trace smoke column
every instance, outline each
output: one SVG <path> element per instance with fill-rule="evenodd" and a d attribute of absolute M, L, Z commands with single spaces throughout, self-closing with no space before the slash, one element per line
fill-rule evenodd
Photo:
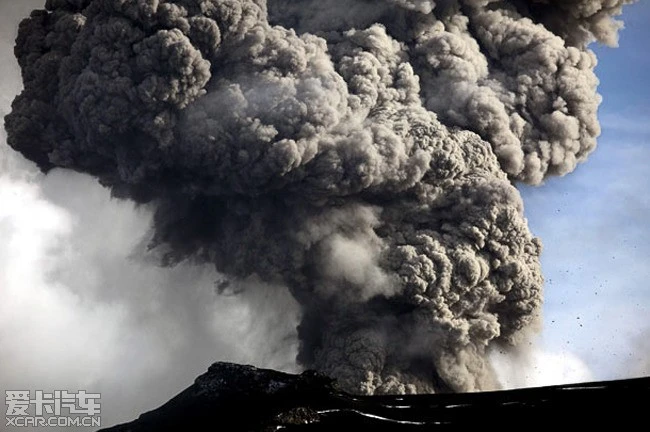
<path fill-rule="evenodd" d="M 287 286 L 301 307 L 299 363 L 336 377 L 345 389 L 364 394 L 481 390 L 495 387 L 495 378 L 485 354 L 492 344 L 514 344 L 539 324 L 543 282 L 539 262 L 541 244 L 528 230 L 521 201 L 513 182 L 540 183 L 548 176 L 568 174 L 594 149 L 599 132 L 594 54 L 586 47 L 592 40 L 615 46 L 620 23 L 612 19 L 629 0 L 514 1 L 468 0 L 302 0 L 47 0 L 45 10 L 36 10 L 20 26 L 15 53 L 22 70 L 24 89 L 5 118 L 8 144 L 46 171 L 58 166 L 94 175 L 116 195 L 155 206 L 155 237 L 150 246 L 170 266 L 189 259 L 213 263 L 228 278 L 218 289 L 231 292 L 255 288 L 255 280 L 267 286 Z"/>

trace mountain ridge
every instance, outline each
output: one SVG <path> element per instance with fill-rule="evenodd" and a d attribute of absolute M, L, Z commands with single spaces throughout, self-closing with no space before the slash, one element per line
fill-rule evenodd
<path fill-rule="evenodd" d="M 355 396 L 340 390 L 334 380 L 310 370 L 297 375 L 245 365 L 216 362 L 190 386 L 158 408 L 142 414 L 136 420 L 102 430 L 101 432 L 135 432 L 218 429 L 231 431 L 330 430 L 336 427 L 371 429 L 375 431 L 391 431 L 430 430 L 435 427 L 453 430 L 476 426 L 513 427 L 531 421 L 538 425 L 586 426 L 615 421 L 617 425 L 637 425 L 644 415 L 644 405 L 650 395 L 650 377 L 623 380 L 475 393 L 380 396 Z"/>

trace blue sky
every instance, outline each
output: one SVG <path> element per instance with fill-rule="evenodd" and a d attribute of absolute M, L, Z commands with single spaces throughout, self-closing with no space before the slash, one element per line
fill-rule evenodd
<path fill-rule="evenodd" d="M 549 351 L 576 354 L 589 368 L 594 379 L 620 378 L 650 373 L 647 369 L 650 355 L 646 341 L 650 335 L 650 232 L 648 221 L 650 210 L 650 65 L 649 47 L 650 41 L 650 2 L 640 2 L 626 8 L 623 17 L 627 27 L 620 33 L 620 48 L 594 47 L 599 59 L 597 70 L 603 102 L 599 112 L 602 130 L 597 149 L 575 172 L 563 178 L 553 178 L 540 187 L 520 187 L 531 229 L 545 243 L 542 264 L 546 279 L 544 317 L 543 346 Z"/>

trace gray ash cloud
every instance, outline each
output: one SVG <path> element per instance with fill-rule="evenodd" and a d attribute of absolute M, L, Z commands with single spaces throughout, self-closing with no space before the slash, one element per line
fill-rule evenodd
<path fill-rule="evenodd" d="M 16 49 L 25 87 L 5 119 L 9 144 L 46 171 L 58 166 L 93 174 L 117 196 L 156 205 L 154 248 L 162 249 L 168 266 L 189 258 L 211 262 L 234 283 L 250 277 L 288 287 L 302 307 L 300 364 L 332 375 L 349 391 L 366 394 L 480 390 L 494 387 L 496 380 L 484 353 L 492 343 L 514 344 L 539 322 L 543 282 L 539 261 L 541 242 L 529 233 L 515 181 L 537 184 L 549 176 L 567 174 L 594 149 L 598 133 L 595 55 L 586 47 L 591 40 L 615 45 L 618 24 L 612 19 L 627 1 L 354 0 L 286 1 L 268 0 L 48 0 L 45 9 L 36 11 L 20 25 Z"/>

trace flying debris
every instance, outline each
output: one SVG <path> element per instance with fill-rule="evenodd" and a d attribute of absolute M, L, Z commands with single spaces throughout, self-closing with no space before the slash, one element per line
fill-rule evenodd
<path fill-rule="evenodd" d="M 58 166 L 94 175 L 117 196 L 156 206 L 154 247 L 164 248 L 167 266 L 189 258 L 210 262 L 235 284 L 249 277 L 288 287 L 302 307 L 299 362 L 337 379 L 347 391 L 363 394 L 482 390 L 497 386 L 485 352 L 492 343 L 514 344 L 539 323 L 543 281 L 539 261 L 541 243 L 528 230 L 515 180 L 537 185 L 549 176 L 567 174 L 594 149 L 598 135 L 596 57 L 586 46 L 593 41 L 614 45 L 619 24 L 613 18 L 629 0 L 515 1 L 471 0 L 52 0 L 21 23 L 15 49 L 25 86 L 5 119 L 9 144 L 46 171 Z"/>

